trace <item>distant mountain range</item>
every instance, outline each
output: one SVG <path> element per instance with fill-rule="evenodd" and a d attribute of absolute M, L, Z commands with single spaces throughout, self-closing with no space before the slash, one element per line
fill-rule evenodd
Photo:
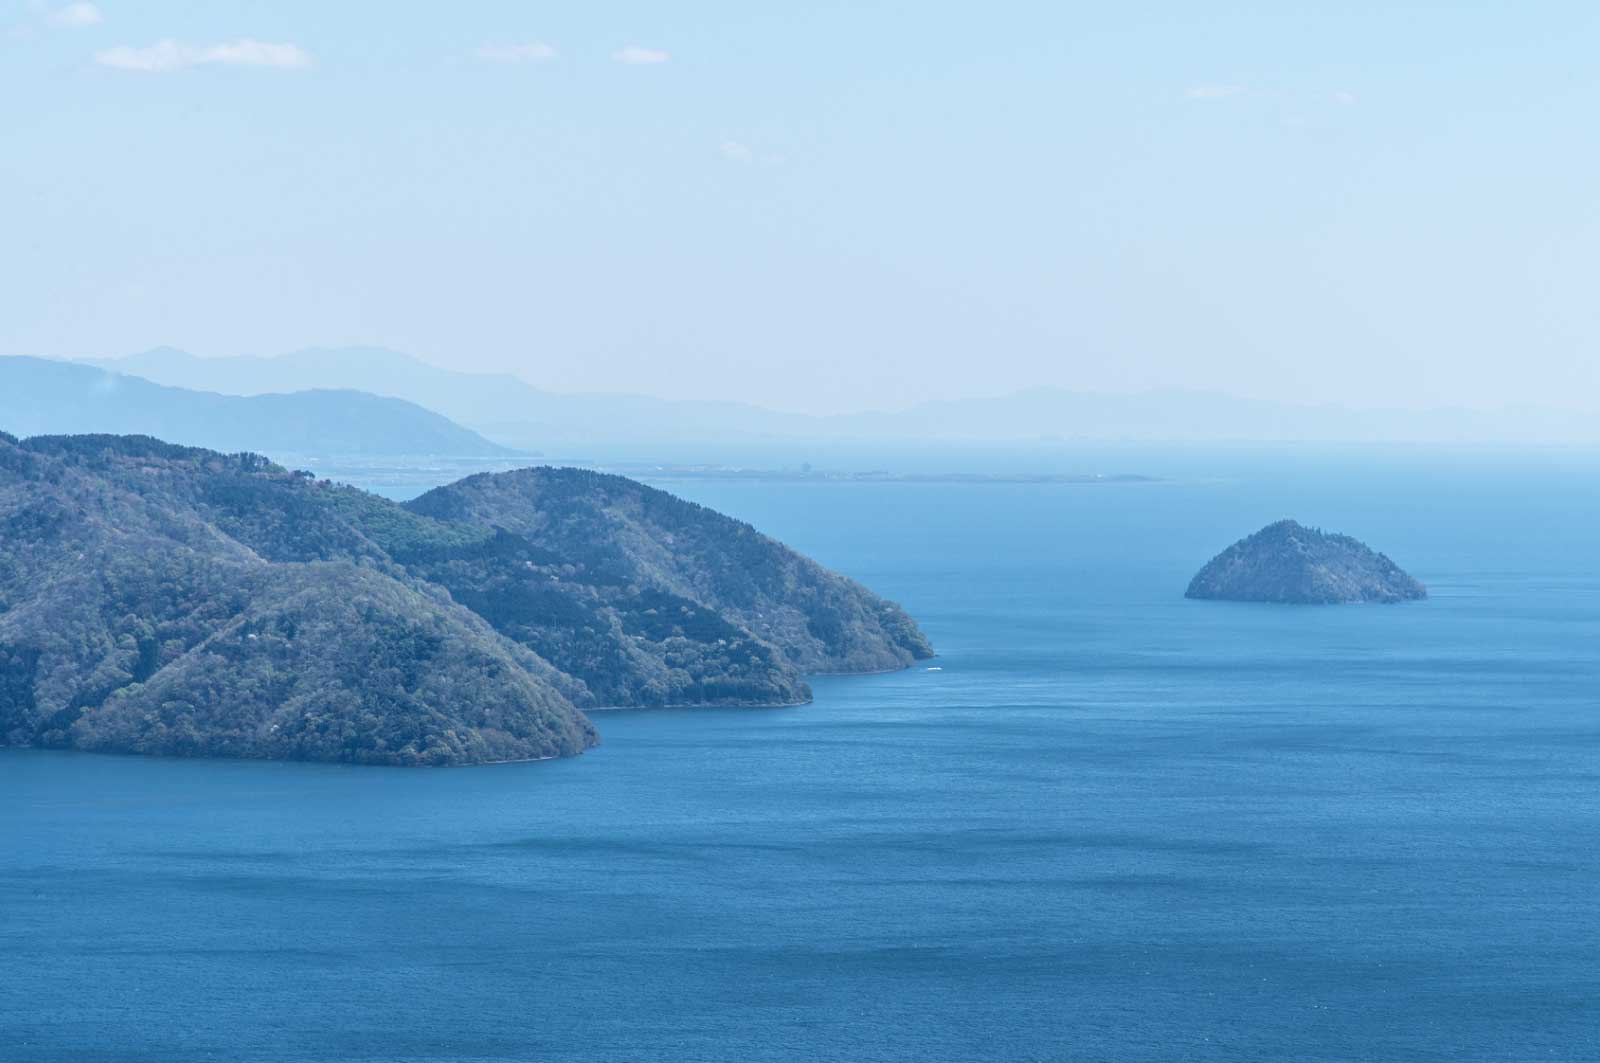
<path fill-rule="evenodd" d="M 21 436 L 74 434 L 91 432 L 154 435 L 225 452 L 252 451 L 278 456 L 424 455 L 459 458 L 508 456 L 513 452 L 415 403 L 353 390 L 310 390 L 243 396 L 169 386 L 90 365 L 23 357 L 0 357 L 0 429 Z"/>
<path fill-rule="evenodd" d="M 564 394 L 542 390 L 513 375 L 465 373 L 440 368 L 407 354 L 381 348 L 312 348 L 279 356 L 203 358 L 165 346 L 125 358 L 87 363 L 165 384 L 242 396 L 314 388 L 357 389 L 422 405 L 511 447 L 534 449 L 608 442 L 700 441 L 713 438 L 811 435 L 817 431 L 811 417 L 778 413 L 739 403 L 673 401 L 628 394 Z"/>
<path fill-rule="evenodd" d="M 1270 402 L 1199 391 L 1163 390 L 1132 394 L 1103 394 L 1040 387 L 1000 397 L 922 403 L 903 410 L 820 416 L 777 412 L 735 402 L 674 401 L 629 394 L 563 394 L 546 391 L 510 374 L 475 374 L 444 369 L 401 352 L 371 347 L 309 348 L 281 356 L 203 358 L 167 347 L 96 365 L 166 384 L 243 396 L 315 388 L 358 389 L 423 405 L 512 448 L 540 448 L 608 444 L 797 439 L 1062 440 L 1512 443 L 1600 443 L 1600 420 L 1585 413 L 1523 407 L 1493 411 L 1458 409 L 1350 408 L 1331 404 Z"/>

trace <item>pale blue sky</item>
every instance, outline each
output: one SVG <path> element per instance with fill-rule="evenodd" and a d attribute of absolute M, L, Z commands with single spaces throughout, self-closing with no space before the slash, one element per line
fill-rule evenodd
<path fill-rule="evenodd" d="M 1108 390 L 1199 386 L 1253 396 L 1413 405 L 1537 402 L 1598 409 L 1600 338 L 1600 7 L 1591 3 L 1094 3 L 651 2 L 390 4 L 288 1 L 0 3 L 0 353 L 107 357 L 166 342 L 203 354 L 269 353 L 310 345 L 383 343 L 461 368 L 512 369 L 548 387 L 728 398 L 823 412 L 1045 385 Z"/>

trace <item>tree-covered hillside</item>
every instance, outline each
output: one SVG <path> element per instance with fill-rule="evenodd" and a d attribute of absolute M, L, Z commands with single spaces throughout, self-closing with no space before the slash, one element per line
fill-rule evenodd
<path fill-rule="evenodd" d="M 1185 591 L 1188 598 L 1296 604 L 1379 603 L 1391 604 L 1427 598 L 1426 587 L 1387 557 L 1352 537 L 1310 528 L 1291 520 L 1280 520 L 1233 544 L 1202 568 Z"/>
<path fill-rule="evenodd" d="M 900 668 L 933 655 L 930 644 L 904 610 L 736 520 L 627 478 L 578 469 L 532 468 L 513 472 L 473 476 L 431 491 L 406 505 L 411 511 L 468 527 L 494 526 L 515 534 L 555 556 L 580 564 L 590 580 L 650 589 L 705 605 L 780 648 L 788 663 L 811 673 L 854 673 Z"/>
<path fill-rule="evenodd" d="M 582 709 L 619 706 L 795 704 L 810 697 L 800 673 L 900 667 L 931 652 L 914 623 L 897 608 L 737 522 L 628 481 L 567 470 L 536 470 L 464 481 L 406 507 L 244 454 L 227 455 L 131 436 L 0 437 L 0 743 L 163 754 L 275 757 L 399 764 L 465 763 L 574 754 L 596 741 Z"/>

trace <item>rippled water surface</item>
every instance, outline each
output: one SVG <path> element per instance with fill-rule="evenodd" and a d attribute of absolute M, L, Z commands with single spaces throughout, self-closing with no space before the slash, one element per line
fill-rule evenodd
<path fill-rule="evenodd" d="M 419 771 L 0 752 L 0 1058 L 8 1061 L 993 1060 L 1594 1060 L 1600 1051 L 1600 465 L 1590 457 L 1458 453 L 1171 461 L 1157 484 L 682 484 L 673 488 L 750 521 L 907 605 L 942 651 L 932 670 L 816 682 L 817 703 L 801 709 L 603 715 L 601 749 L 562 763 Z M 1296 609 L 1185 602 L 1180 593 L 1191 572 L 1236 536 L 1283 515 L 1359 534 L 1431 585 L 1431 601 L 1399 607 Z"/>

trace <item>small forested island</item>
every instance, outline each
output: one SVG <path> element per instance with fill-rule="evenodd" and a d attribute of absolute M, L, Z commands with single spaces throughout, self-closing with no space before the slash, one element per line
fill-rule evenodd
<path fill-rule="evenodd" d="M 1392 603 L 1427 598 L 1426 588 L 1387 557 L 1350 536 L 1328 533 L 1283 519 L 1230 546 L 1201 569 L 1188 586 L 1185 597 L 1193 599 L 1299 604 Z"/>
<path fill-rule="evenodd" d="M 227 455 L 136 436 L 56 436 L 21 440 L 0 432 L 0 744 L 163 755 L 294 759 L 401 765 L 464 764 L 575 755 L 598 741 L 586 710 L 615 707 L 789 705 L 810 700 L 805 673 L 859 673 L 900 668 L 933 655 L 929 643 L 905 611 L 736 520 L 624 478 L 574 469 L 540 468 L 473 476 L 400 504 L 247 454 Z"/>

